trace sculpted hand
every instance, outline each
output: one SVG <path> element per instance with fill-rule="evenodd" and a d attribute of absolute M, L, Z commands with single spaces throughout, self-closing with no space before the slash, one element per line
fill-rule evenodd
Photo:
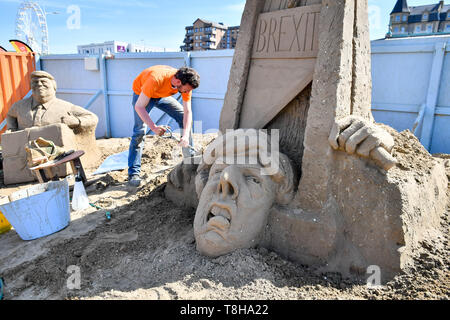
<path fill-rule="evenodd" d="M 391 135 L 386 131 L 372 123 L 358 116 L 348 116 L 336 121 L 329 136 L 329 142 L 333 149 L 344 151 L 351 155 L 355 153 L 359 156 L 372 159 L 378 165 L 387 171 L 396 164 L 396 160 L 390 153 L 394 145 L 394 141 Z"/>
<path fill-rule="evenodd" d="M 69 128 L 73 128 L 78 127 L 81 123 L 81 121 L 76 117 L 69 113 L 66 115 L 61 117 L 61 123 L 62 123 L 66 124 Z"/>

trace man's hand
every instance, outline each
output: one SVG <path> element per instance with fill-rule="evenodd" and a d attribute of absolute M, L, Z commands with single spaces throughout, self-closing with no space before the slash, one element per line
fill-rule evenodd
<path fill-rule="evenodd" d="M 166 128 L 163 126 L 154 126 L 151 130 L 156 134 L 159 136 L 161 136 L 166 132 Z"/>
<path fill-rule="evenodd" d="M 81 121 L 76 117 L 71 114 L 67 114 L 67 115 L 61 117 L 61 123 L 63 123 L 67 125 L 70 129 L 77 127 L 81 124 Z"/>
<path fill-rule="evenodd" d="M 369 158 L 375 161 L 375 163 L 386 170 L 388 170 L 396 164 L 396 159 L 392 157 L 390 153 L 394 145 L 394 141 L 391 135 L 383 129 L 368 121 L 358 116 L 348 116 L 336 121 L 331 131 L 329 138 L 329 142 L 333 149 L 338 150 L 345 151 L 349 154 L 356 154 L 362 157 Z"/>
<path fill-rule="evenodd" d="M 184 137 L 181 137 L 179 144 L 182 147 L 187 147 L 189 144 L 188 137 L 182 136 Z"/>

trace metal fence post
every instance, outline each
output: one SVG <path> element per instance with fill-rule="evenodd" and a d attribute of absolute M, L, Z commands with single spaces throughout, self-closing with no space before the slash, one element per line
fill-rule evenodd
<path fill-rule="evenodd" d="M 185 52 L 184 60 L 185 62 L 185 66 L 187 67 L 191 67 L 191 53 L 189 52 Z"/>
<path fill-rule="evenodd" d="M 107 70 L 107 66 L 106 59 L 104 54 L 100 54 L 100 73 L 103 86 L 104 103 L 105 111 L 106 132 L 106 136 L 107 138 L 111 138 L 110 118 L 109 109 L 109 98 L 108 89 Z"/>
<path fill-rule="evenodd" d="M 423 120 L 423 124 L 421 136 L 420 141 L 428 151 L 430 151 L 434 125 L 435 112 L 437 101 L 439 94 L 440 82 L 441 78 L 446 47 L 446 42 L 438 42 L 435 46 L 435 51 L 433 59 L 427 95 L 425 105 L 426 103 L 425 110 Z"/>

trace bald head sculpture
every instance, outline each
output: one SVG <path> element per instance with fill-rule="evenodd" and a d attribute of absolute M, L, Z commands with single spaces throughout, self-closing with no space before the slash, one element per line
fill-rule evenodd
<path fill-rule="evenodd" d="M 194 232 L 198 251 L 208 256 L 215 257 L 228 253 L 236 249 L 253 247 L 259 244 L 270 209 L 275 204 L 288 204 L 293 197 L 294 179 L 294 173 L 289 158 L 276 150 L 272 150 L 269 138 L 263 131 L 239 129 L 218 137 L 205 151 L 203 157 L 203 162 L 199 165 L 195 182 L 197 193 L 200 197 L 194 221 Z"/>
<path fill-rule="evenodd" d="M 21 100 L 15 103 L 9 110 L 6 118 L 7 122 L 8 132 L 16 131 L 34 127 L 40 127 L 62 123 L 73 129 L 76 134 L 80 132 L 94 132 L 99 118 L 93 113 L 83 108 L 56 97 L 57 84 L 55 78 L 50 73 L 43 71 L 35 71 L 31 73 L 31 82 L 32 96 Z"/>

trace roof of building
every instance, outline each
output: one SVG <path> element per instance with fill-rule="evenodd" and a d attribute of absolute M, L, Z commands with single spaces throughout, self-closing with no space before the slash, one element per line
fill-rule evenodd
<path fill-rule="evenodd" d="M 425 5 L 413 7 L 410 7 L 410 11 L 412 15 L 420 15 L 424 12 L 431 12 L 436 11 L 435 8 L 436 8 L 436 4 L 431 4 L 433 5 Z"/>
<path fill-rule="evenodd" d="M 391 14 L 395 13 L 399 13 L 408 12 L 410 11 L 407 2 L 407 0 L 397 0 L 397 2 Z"/>
<path fill-rule="evenodd" d="M 437 13 L 441 13 L 441 14 L 450 10 L 450 5 L 446 5 L 444 4 L 441 9 L 441 2 L 434 4 L 425 5 L 417 6 L 408 6 L 407 1 L 405 0 L 398 0 L 391 14 L 398 13 L 410 13 L 411 16 L 416 15 L 421 15 L 425 12 L 434 13 L 439 14 Z"/>
<path fill-rule="evenodd" d="M 428 12 L 429 14 L 428 18 L 424 21 L 430 22 L 435 21 L 441 21 L 446 20 L 448 10 L 450 10 L 450 5 L 444 5 L 440 9 L 440 3 L 436 4 L 425 5 L 419 6 L 409 7 L 409 12 L 410 14 L 408 18 L 408 23 L 415 23 L 423 21 L 423 13 Z M 393 13 L 397 13 L 394 10 Z"/>
<path fill-rule="evenodd" d="M 222 23 L 218 23 L 203 19 L 199 18 L 196 20 L 195 20 L 193 24 L 194 24 L 199 20 L 206 24 L 211 24 L 211 26 L 223 29 L 229 28 L 227 26 Z"/>

